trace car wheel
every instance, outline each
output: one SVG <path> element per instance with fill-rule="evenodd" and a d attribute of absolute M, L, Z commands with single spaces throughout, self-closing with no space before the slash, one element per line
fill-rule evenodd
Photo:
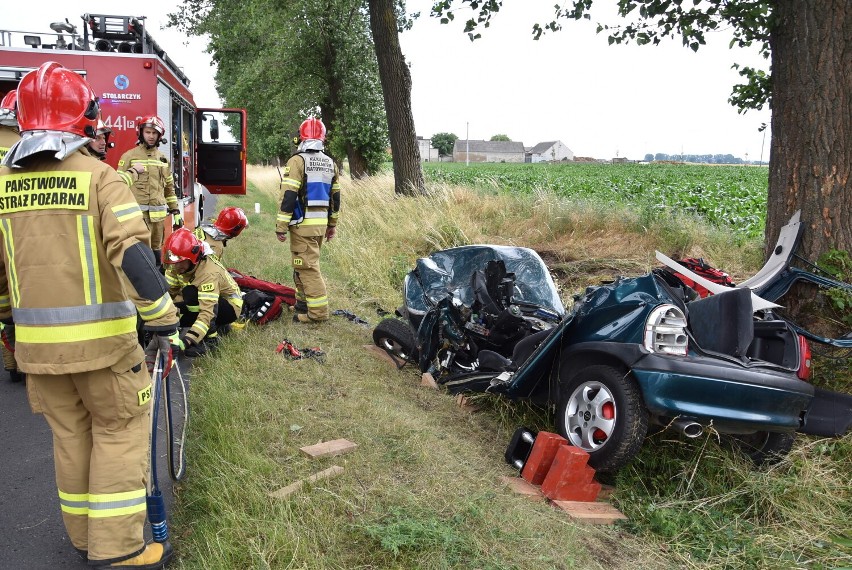
<path fill-rule="evenodd" d="M 648 415 L 638 386 L 629 374 L 607 365 L 595 365 L 583 369 L 562 385 L 556 419 L 557 429 L 571 444 L 589 452 L 589 465 L 600 471 L 616 471 L 631 461 L 642 446 L 648 427 Z"/>
<path fill-rule="evenodd" d="M 772 432 L 760 431 L 752 434 L 731 436 L 731 440 L 737 449 L 752 460 L 756 466 L 777 464 L 790 452 L 795 439 L 795 432 Z"/>
<path fill-rule="evenodd" d="M 373 339 L 375 344 L 386 351 L 397 357 L 407 361 L 414 361 L 417 357 L 417 350 L 414 336 L 411 330 L 405 323 L 398 319 L 392 318 L 381 320 L 373 331 Z"/>

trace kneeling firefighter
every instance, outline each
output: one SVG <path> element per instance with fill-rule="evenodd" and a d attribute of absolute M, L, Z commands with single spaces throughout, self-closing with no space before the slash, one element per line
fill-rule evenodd
<path fill-rule="evenodd" d="M 182 277 L 186 285 L 179 287 L 170 287 L 170 293 L 181 313 L 180 326 L 189 328 L 181 337 L 185 349 L 184 354 L 191 357 L 199 356 L 216 347 L 218 340 L 218 332 L 234 322 L 241 312 L 243 303 L 240 289 L 227 270 L 216 257 L 208 245 L 201 241 L 187 228 L 179 228 L 165 240 L 163 262 L 172 266 L 173 270 Z"/>

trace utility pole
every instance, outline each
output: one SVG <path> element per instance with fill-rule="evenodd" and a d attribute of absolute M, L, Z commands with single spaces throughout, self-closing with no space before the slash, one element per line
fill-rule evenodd
<path fill-rule="evenodd" d="M 469 122 L 466 122 L 466 166 L 469 166 Z"/>

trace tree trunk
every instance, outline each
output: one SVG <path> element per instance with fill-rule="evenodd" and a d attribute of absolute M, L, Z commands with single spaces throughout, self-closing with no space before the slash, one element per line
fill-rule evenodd
<path fill-rule="evenodd" d="M 812 261 L 831 248 L 852 253 L 852 154 L 852 4 L 847 0 L 825 0 L 816 3 L 797 0 L 776 0 L 775 5 L 776 24 L 770 34 L 772 61 L 772 133 L 769 172 L 769 190 L 766 226 L 766 252 L 768 256 L 781 228 L 796 210 L 801 209 L 805 229 L 799 254 Z"/>
<path fill-rule="evenodd" d="M 397 19 L 394 0 L 369 0 L 370 23 L 377 58 L 387 117 L 392 155 L 396 194 L 412 195 L 425 194 L 425 188 L 411 107 L 411 77 L 399 43 Z"/>
<path fill-rule="evenodd" d="M 352 179 L 360 179 L 368 177 L 369 173 L 367 167 L 367 162 L 360 150 L 356 148 L 348 141 L 346 145 L 349 168 L 350 175 Z"/>

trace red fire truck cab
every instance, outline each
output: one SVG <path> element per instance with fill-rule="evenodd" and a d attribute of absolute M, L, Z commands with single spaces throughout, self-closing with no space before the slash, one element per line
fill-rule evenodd
<path fill-rule="evenodd" d="M 33 33 L 0 29 L 0 97 L 17 85 L 23 75 L 47 61 L 55 61 L 85 77 L 100 99 L 102 120 L 113 132 L 110 141 L 115 144 L 107 153 L 107 162 L 115 168 L 121 155 L 137 143 L 138 123 L 144 117 L 158 115 L 165 123 L 167 131 L 160 149 L 169 159 L 173 169 L 175 189 L 183 209 L 186 223 L 192 226 L 215 214 L 215 195 L 220 194 L 246 194 L 246 113 L 244 109 L 219 109 L 197 108 L 190 90 L 188 78 L 146 31 L 144 17 L 84 14 L 82 34 L 67 20 L 50 24 L 51 32 Z"/>

